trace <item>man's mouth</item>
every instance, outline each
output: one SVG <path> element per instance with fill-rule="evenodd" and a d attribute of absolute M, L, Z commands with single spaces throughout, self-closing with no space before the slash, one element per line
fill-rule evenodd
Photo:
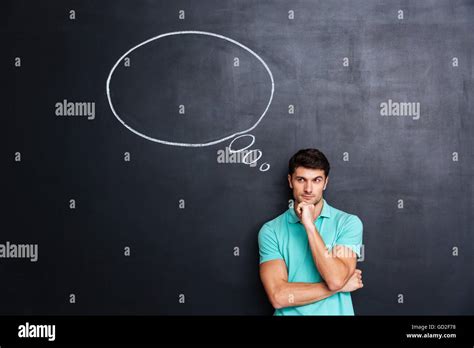
<path fill-rule="evenodd" d="M 306 199 L 310 199 L 315 197 L 313 196 L 309 196 L 303 195 L 302 197 Z"/>

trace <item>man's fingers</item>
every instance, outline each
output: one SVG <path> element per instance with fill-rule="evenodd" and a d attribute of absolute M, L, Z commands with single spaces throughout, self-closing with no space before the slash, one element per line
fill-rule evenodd
<path fill-rule="evenodd" d="M 297 212 L 301 215 L 303 212 L 304 206 L 310 205 L 308 203 L 304 202 L 300 202 L 299 204 L 298 202 L 297 209 L 296 208 Z"/>
<path fill-rule="evenodd" d="M 354 274 L 355 274 L 359 288 L 362 288 L 363 287 L 362 278 L 362 271 L 360 269 L 356 269 Z"/>

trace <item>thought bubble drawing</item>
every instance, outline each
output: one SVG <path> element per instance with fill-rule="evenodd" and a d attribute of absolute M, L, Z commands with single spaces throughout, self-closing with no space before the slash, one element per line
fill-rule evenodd
<path fill-rule="evenodd" d="M 233 151 L 239 152 L 251 146 L 255 140 L 253 135 L 247 133 L 255 129 L 265 116 L 272 102 L 275 88 L 273 74 L 263 59 L 250 48 L 226 36 L 204 31 L 177 31 L 162 34 L 151 38 L 136 45 L 123 54 L 112 67 L 106 82 L 106 92 L 109 105 L 116 119 L 131 132 L 147 140 L 165 145 L 189 147 L 201 147 L 213 145 L 241 136 L 252 136 L 253 140 L 249 146 Z M 237 70 L 232 63 L 240 60 L 242 64 Z M 131 61 L 130 68 L 123 67 L 126 59 Z M 179 107 L 180 114 L 168 111 Z M 263 154 L 259 149 L 257 161 Z M 267 103 L 260 106 L 262 100 Z"/>

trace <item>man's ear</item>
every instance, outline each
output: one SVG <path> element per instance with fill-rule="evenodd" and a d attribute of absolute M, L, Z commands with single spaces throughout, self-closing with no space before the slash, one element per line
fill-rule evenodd
<path fill-rule="evenodd" d="M 326 177 L 326 182 L 323 189 L 324 191 L 326 188 L 329 180 L 329 176 Z"/>
<path fill-rule="evenodd" d="M 292 175 L 288 174 L 288 182 L 291 189 L 293 189 L 292 183 L 291 180 L 291 176 Z"/>

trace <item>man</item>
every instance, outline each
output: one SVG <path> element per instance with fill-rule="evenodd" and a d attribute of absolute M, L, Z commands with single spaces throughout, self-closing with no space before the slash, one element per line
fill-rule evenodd
<path fill-rule="evenodd" d="M 293 191 L 294 205 L 274 219 L 265 223 L 260 230 L 258 236 L 260 259 L 260 277 L 268 297 L 275 310 L 274 315 L 354 315 L 350 292 L 354 291 L 362 287 L 362 272 L 356 268 L 357 256 L 360 256 L 363 226 L 361 221 L 356 215 L 348 214 L 329 205 L 323 197 L 323 192 L 328 185 L 330 165 L 324 154 L 316 149 L 305 149 L 297 152 L 289 161 L 288 184 Z"/>

